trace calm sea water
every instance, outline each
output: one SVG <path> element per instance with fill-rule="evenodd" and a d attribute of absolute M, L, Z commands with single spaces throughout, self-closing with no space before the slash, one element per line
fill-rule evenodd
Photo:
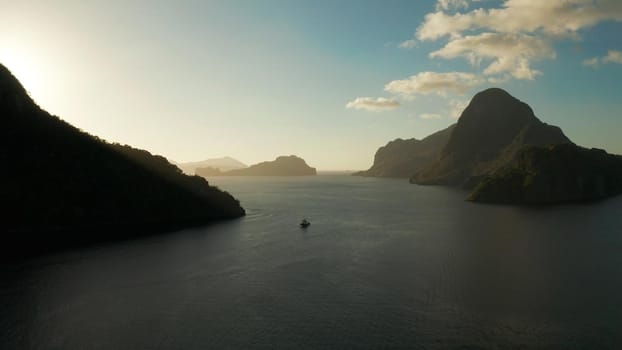
<path fill-rule="evenodd" d="M 249 215 L 240 220 L 143 239 L 107 244 L 0 266 L 0 349 L 237 349 L 261 348 L 318 349 L 396 348 L 415 349 L 622 349 L 622 197 L 594 204 L 538 208 L 480 205 L 462 201 L 466 193 L 441 187 L 419 187 L 400 180 L 362 178 L 346 176 L 319 176 L 298 178 L 217 178 L 211 182 L 239 197 Z M 297 225 L 306 216 L 313 224 L 304 231 Z"/>

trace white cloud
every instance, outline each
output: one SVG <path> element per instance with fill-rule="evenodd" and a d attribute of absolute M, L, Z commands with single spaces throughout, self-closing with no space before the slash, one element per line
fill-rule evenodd
<path fill-rule="evenodd" d="M 593 68 L 597 68 L 600 64 L 600 59 L 599 57 L 595 57 L 593 58 L 587 59 L 582 62 L 582 63 L 584 66 L 588 66 Z"/>
<path fill-rule="evenodd" d="M 367 97 L 359 97 L 354 100 L 347 103 L 345 108 L 354 109 L 361 109 L 369 111 L 379 111 L 392 110 L 397 108 L 401 105 L 399 102 L 392 99 L 383 98 L 381 97 L 377 98 Z"/>
<path fill-rule="evenodd" d="M 448 109 L 442 114 L 423 113 L 420 118 L 435 118 L 441 115 L 448 115 L 456 119 L 467 105 L 466 101 L 450 100 L 451 94 L 463 95 L 482 84 L 501 84 L 513 79 L 532 80 L 543 73 L 533 66 L 539 61 L 556 59 L 557 55 L 553 45 L 555 41 L 569 38 L 580 39 L 581 31 L 606 21 L 622 21 L 622 0 L 496 0 L 492 8 L 477 8 L 470 11 L 468 6 L 485 0 L 437 0 L 435 12 L 427 14 L 423 22 L 417 29 L 414 37 L 399 44 L 399 48 L 414 48 L 421 42 L 442 39 L 446 40 L 445 45 L 429 54 L 430 59 L 465 59 L 478 70 L 483 65 L 481 73 L 424 71 L 405 79 L 391 81 L 384 86 L 385 91 L 398 95 L 402 99 L 412 99 L 419 95 L 439 95 L 448 98 Z M 606 56 L 584 60 L 583 65 L 594 67 L 607 63 L 622 63 L 622 51 L 610 50 Z"/>
<path fill-rule="evenodd" d="M 615 63 L 622 64 L 622 51 L 610 50 L 609 49 L 607 56 L 605 56 L 602 60 L 602 62 L 607 63 Z"/>
<path fill-rule="evenodd" d="M 436 10 L 439 11 L 450 11 L 462 9 L 467 9 L 468 7 L 468 2 L 465 0 L 438 0 L 437 4 L 436 5 Z"/>
<path fill-rule="evenodd" d="M 434 119 L 440 119 L 443 117 L 439 114 L 429 113 L 424 113 L 419 116 L 422 119 L 427 119 L 425 120 Z"/>
<path fill-rule="evenodd" d="M 622 51 L 613 50 L 609 50 L 607 55 L 603 57 L 595 57 L 587 59 L 582 62 L 584 66 L 588 66 L 594 68 L 598 68 L 602 64 L 613 63 L 622 64 Z"/>
<path fill-rule="evenodd" d="M 622 1 L 614 0 L 506 0 L 500 8 L 484 9 L 480 8 L 466 13 L 447 14 L 440 11 L 426 15 L 424 22 L 417 30 L 417 36 L 419 40 L 435 40 L 445 36 L 454 36 L 469 30 L 484 29 L 504 33 L 529 33 L 540 32 L 555 36 L 574 35 L 581 29 L 593 26 L 604 21 L 622 21 Z"/>
<path fill-rule="evenodd" d="M 400 48 L 409 49 L 413 48 L 417 46 L 417 41 L 414 39 L 409 39 L 411 40 L 407 40 L 400 43 L 399 46 Z"/>
<path fill-rule="evenodd" d="M 456 38 L 450 41 L 442 48 L 429 54 L 432 59 L 438 57 L 448 59 L 463 57 L 467 59 L 472 65 L 477 66 L 484 60 L 493 60 L 484 71 L 484 74 L 488 75 L 504 73 L 508 72 L 517 79 L 526 79 L 531 80 L 542 73 L 531 68 L 530 62 L 535 59 L 555 58 L 556 53 L 547 41 L 527 34 L 482 33 L 480 34 Z"/>
<path fill-rule="evenodd" d="M 581 31 L 607 21 L 622 21 L 622 0 L 504 0 L 492 8 L 478 8 L 471 10 L 464 10 L 469 6 L 457 0 L 438 0 L 435 12 L 427 14 L 415 33 L 415 39 L 422 41 L 449 38 L 445 47 L 433 53 L 431 57 L 450 58 L 464 57 L 475 65 L 487 59 L 492 60 L 483 73 L 487 75 L 503 74 L 504 79 L 509 73 L 512 78 L 531 80 L 543 73 L 532 67 L 534 61 L 542 59 L 554 59 L 556 55 L 551 42 L 563 38 L 571 38 L 580 39 Z M 622 56 L 612 55 L 604 58 L 585 60 L 584 65 L 595 67 L 603 63 L 622 63 Z M 459 12 L 448 12 L 451 8 Z"/>
<path fill-rule="evenodd" d="M 390 82 L 385 85 L 385 91 L 405 96 L 411 96 L 417 94 L 427 95 L 432 94 L 436 94 L 444 96 L 449 92 L 460 94 L 465 94 L 469 89 L 482 83 L 483 79 L 474 74 L 461 72 L 449 72 L 445 73 L 429 72 L 421 72 L 406 79 L 400 80 L 395 80 Z"/>

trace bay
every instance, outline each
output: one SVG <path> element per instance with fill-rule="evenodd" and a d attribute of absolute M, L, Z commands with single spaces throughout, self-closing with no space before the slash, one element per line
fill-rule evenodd
<path fill-rule="evenodd" d="M 561 349 L 618 349 L 622 347 L 622 201 L 620 197 L 596 203 L 541 207 L 520 207 L 476 204 L 464 201 L 467 193 L 449 188 L 412 186 L 403 180 L 324 175 L 312 177 L 218 177 L 209 181 L 234 195 L 248 211 L 243 219 L 144 238 L 98 245 L 1 265 L 0 272 L 0 349 L 330 349 L 406 348 L 419 349 L 515 349 L 532 348 Z M 306 230 L 297 225 L 304 216 L 312 223 Z"/>

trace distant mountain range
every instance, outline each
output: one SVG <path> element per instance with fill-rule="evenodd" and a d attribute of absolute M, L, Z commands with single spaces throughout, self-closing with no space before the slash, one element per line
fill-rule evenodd
<path fill-rule="evenodd" d="M 458 186 L 469 189 L 476 189 L 469 198 L 474 201 L 510 203 L 546 204 L 603 198 L 621 193 L 617 184 L 622 184 L 622 178 L 617 171 L 620 157 L 608 155 L 601 150 L 587 150 L 574 145 L 564 134 L 560 128 L 541 122 L 534 114 L 531 108 L 502 89 L 492 88 L 476 94 L 455 125 L 421 140 L 396 140 L 379 149 L 372 168 L 357 175 L 403 177 L 410 176 L 410 182 L 423 185 L 439 185 Z M 521 178 L 530 183 L 518 186 Z M 571 155 L 575 155 L 580 161 L 573 161 Z M 541 162 L 542 158 L 548 159 L 549 163 Z"/>
<path fill-rule="evenodd" d="M 250 167 L 242 169 L 237 169 L 226 171 L 222 171 L 213 167 L 200 168 L 196 169 L 196 174 L 203 177 L 220 176 L 301 176 L 316 175 L 317 173 L 316 169 L 309 166 L 307 164 L 303 159 L 293 155 L 277 157 L 274 161 L 267 161 L 252 165 Z"/>
<path fill-rule="evenodd" d="M 195 162 L 177 163 L 177 166 L 185 173 L 189 175 L 195 175 L 196 168 L 205 168 L 209 167 L 217 169 L 221 171 L 227 171 L 237 169 L 247 168 L 247 165 L 233 158 L 229 157 L 223 157 L 221 158 L 214 158 L 208 159 L 201 161 Z"/>
<path fill-rule="evenodd" d="M 111 144 L 84 132 L 39 108 L 29 96 L 16 78 L 4 66 L 0 65 L 0 159 L 3 165 L 0 175 L 0 195 L 3 205 L 0 229 L 4 242 L 0 251 L 5 256 L 27 254 L 84 243 L 123 238 L 174 228 L 208 223 L 217 220 L 236 218 L 246 214 L 238 201 L 229 194 L 211 186 L 201 177 L 183 175 L 181 170 L 162 157 L 125 145 Z"/>

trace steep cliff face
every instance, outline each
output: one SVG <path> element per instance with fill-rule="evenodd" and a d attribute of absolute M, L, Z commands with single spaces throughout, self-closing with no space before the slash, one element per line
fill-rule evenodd
<path fill-rule="evenodd" d="M 583 148 L 572 144 L 558 144 L 546 147 L 528 146 L 521 148 L 505 166 L 499 168 L 481 181 L 470 196 L 469 200 L 480 202 L 524 204 L 546 204 L 595 200 L 617 195 L 622 193 L 622 156 L 607 154 L 604 150 Z"/>
<path fill-rule="evenodd" d="M 232 196 L 211 186 L 202 178 L 183 175 L 179 169 L 164 158 L 139 149 L 105 142 L 78 129 L 39 108 L 8 69 L 0 64 L 0 161 L 3 165 L 0 175 L 0 197 L 4 203 L 0 232 L 9 234 L 14 245 L 4 245 L 15 252 L 26 250 L 33 252 L 50 248 L 117 238 L 124 238 L 147 231 L 160 230 L 165 227 L 192 225 L 242 216 L 244 211 Z"/>
<path fill-rule="evenodd" d="M 558 127 L 548 125 L 539 120 L 528 105 L 515 98 L 502 89 L 492 88 L 476 94 L 462 114 L 442 151 L 438 159 L 414 174 L 410 181 L 419 184 L 433 184 L 458 186 L 475 184 L 478 179 L 510 159 L 518 149 L 525 145 L 544 145 L 571 142 Z"/>
<path fill-rule="evenodd" d="M 381 177 L 409 178 L 418 170 L 436 160 L 440 157 L 443 148 L 447 142 L 455 125 L 452 126 L 428 136 L 422 140 L 412 139 L 405 140 L 401 139 L 397 139 L 378 149 L 374 157 L 374 162 L 371 168 L 367 170 L 358 172 L 354 174 L 358 176 Z"/>
<path fill-rule="evenodd" d="M 307 164 L 303 159 L 293 155 L 277 157 L 274 161 L 269 161 L 258 163 L 247 168 L 230 170 L 231 171 L 221 171 L 212 167 L 199 168 L 195 171 L 197 175 L 206 177 L 213 176 L 302 176 L 315 175 L 317 174 L 316 169 L 309 166 Z"/>

